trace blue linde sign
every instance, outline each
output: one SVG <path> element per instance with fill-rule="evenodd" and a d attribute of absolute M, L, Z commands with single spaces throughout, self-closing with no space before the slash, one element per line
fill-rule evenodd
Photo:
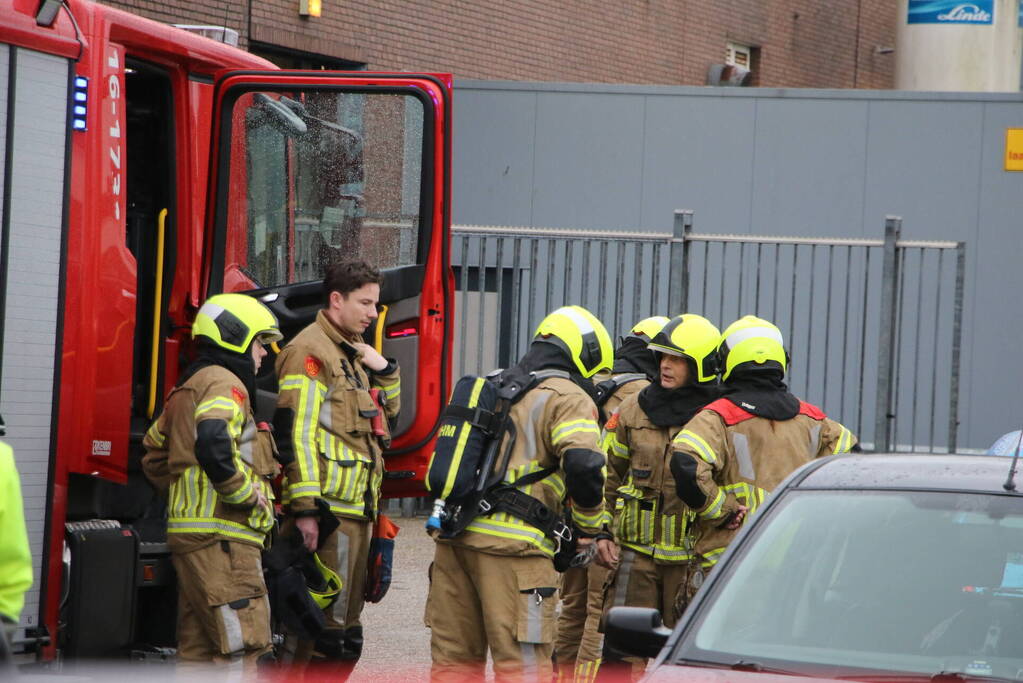
<path fill-rule="evenodd" d="M 908 0 L 908 24 L 969 24 L 988 25 L 993 24 L 994 0 L 973 0 L 965 3 L 960 0 Z"/>

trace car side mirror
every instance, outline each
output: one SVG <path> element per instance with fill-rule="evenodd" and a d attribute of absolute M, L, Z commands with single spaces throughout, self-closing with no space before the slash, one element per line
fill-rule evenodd
<path fill-rule="evenodd" d="M 611 648 L 623 654 L 647 658 L 656 657 L 663 648 L 672 631 L 664 626 L 660 613 L 656 609 L 632 607 L 615 607 L 609 611 L 605 627 L 605 635 Z"/>

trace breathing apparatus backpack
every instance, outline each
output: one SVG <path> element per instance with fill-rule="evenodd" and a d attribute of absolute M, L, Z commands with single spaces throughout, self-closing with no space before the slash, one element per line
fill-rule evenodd
<path fill-rule="evenodd" d="M 535 527 L 574 554 L 574 534 L 561 515 L 517 488 L 539 481 L 555 472 L 557 467 L 545 468 L 525 475 L 513 482 L 505 483 L 504 479 L 516 437 L 514 424 L 510 419 L 511 407 L 542 380 L 551 377 L 569 378 L 568 373 L 560 370 L 545 370 L 529 373 L 514 368 L 483 377 L 465 376 L 456 383 L 449 403 L 443 414 L 438 438 L 428 467 L 426 488 L 437 497 L 426 528 L 439 530 L 441 538 L 451 538 L 461 533 L 477 516 L 497 512 L 508 512 Z"/>
<path fill-rule="evenodd" d="M 604 407 L 610 398 L 623 386 L 634 381 L 650 379 L 645 373 L 623 373 L 614 376 L 595 385 L 597 391 L 596 404 L 601 413 L 602 422 L 606 420 L 608 416 L 604 414 Z"/>

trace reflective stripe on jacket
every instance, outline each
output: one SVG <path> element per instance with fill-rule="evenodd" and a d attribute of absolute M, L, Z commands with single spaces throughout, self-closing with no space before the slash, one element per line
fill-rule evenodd
<path fill-rule="evenodd" d="M 678 497 L 668 466 L 668 460 L 672 436 L 681 426 L 660 427 L 651 422 L 640 406 L 637 393 L 624 401 L 605 426 L 609 468 L 614 474 L 607 479 L 623 482 L 612 489 L 610 482 L 605 490 L 608 505 L 614 505 L 616 521 L 616 539 L 621 545 L 653 558 L 655 562 L 669 564 L 687 562 L 693 558 L 687 531 L 694 514 Z"/>
<path fill-rule="evenodd" d="M 722 527 L 741 504 L 748 508 L 747 517 L 755 513 L 770 492 L 795 469 L 817 457 L 848 452 L 856 442 L 855 436 L 841 424 L 828 418 L 819 409 L 804 403 L 799 414 L 788 420 L 780 421 L 757 417 L 738 408 L 726 399 L 721 399 L 703 410 L 674 437 L 672 445 L 672 470 L 679 490 L 697 512 L 695 549 L 705 567 L 713 566 L 736 532 Z"/>
<path fill-rule="evenodd" d="M 276 472 L 271 433 L 258 429 L 253 418 L 247 393 L 241 381 L 227 369 L 219 366 L 209 366 L 200 370 L 169 395 L 163 412 L 147 431 L 143 444 L 147 452 L 143 459 L 144 472 L 157 487 L 168 490 L 168 544 L 173 552 L 186 552 L 222 539 L 262 546 L 274 521 L 271 507 L 259 505 L 257 491 L 269 502 L 274 498 L 269 480 Z"/>
<path fill-rule="evenodd" d="M 382 408 L 372 398 L 370 389 L 379 389 L 386 418 L 396 418 L 400 405 L 400 381 L 398 367 L 392 363 L 380 373 L 369 371 L 361 363 L 361 354 L 351 344 L 362 339 L 346 340 L 321 310 L 316 319 L 285 346 L 276 362 L 280 393 L 274 421 L 285 472 L 284 502 L 294 511 L 313 510 L 315 497 L 322 497 L 337 515 L 357 519 L 372 518 L 376 514 L 384 468 L 380 440 L 373 434 L 372 421 Z M 387 420 L 382 420 L 384 429 L 388 429 Z"/>

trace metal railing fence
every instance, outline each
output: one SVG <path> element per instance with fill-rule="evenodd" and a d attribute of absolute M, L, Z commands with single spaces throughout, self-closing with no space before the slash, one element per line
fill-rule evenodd
<path fill-rule="evenodd" d="M 965 252 L 964 242 L 901 241 L 901 219 L 886 218 L 884 239 L 771 237 L 693 233 L 693 213 L 678 211 L 672 233 L 619 232 L 466 226 L 453 226 L 452 258 L 456 285 L 454 374 L 478 374 L 513 363 L 525 350 L 539 321 L 554 307 L 575 303 L 589 308 L 615 336 L 625 334 L 635 321 L 651 315 L 671 315 L 686 311 L 703 314 L 722 328 L 747 313 L 773 321 L 783 332 L 792 355 L 788 381 L 795 394 L 818 405 L 856 431 L 865 447 L 875 450 L 956 450 Z"/>

